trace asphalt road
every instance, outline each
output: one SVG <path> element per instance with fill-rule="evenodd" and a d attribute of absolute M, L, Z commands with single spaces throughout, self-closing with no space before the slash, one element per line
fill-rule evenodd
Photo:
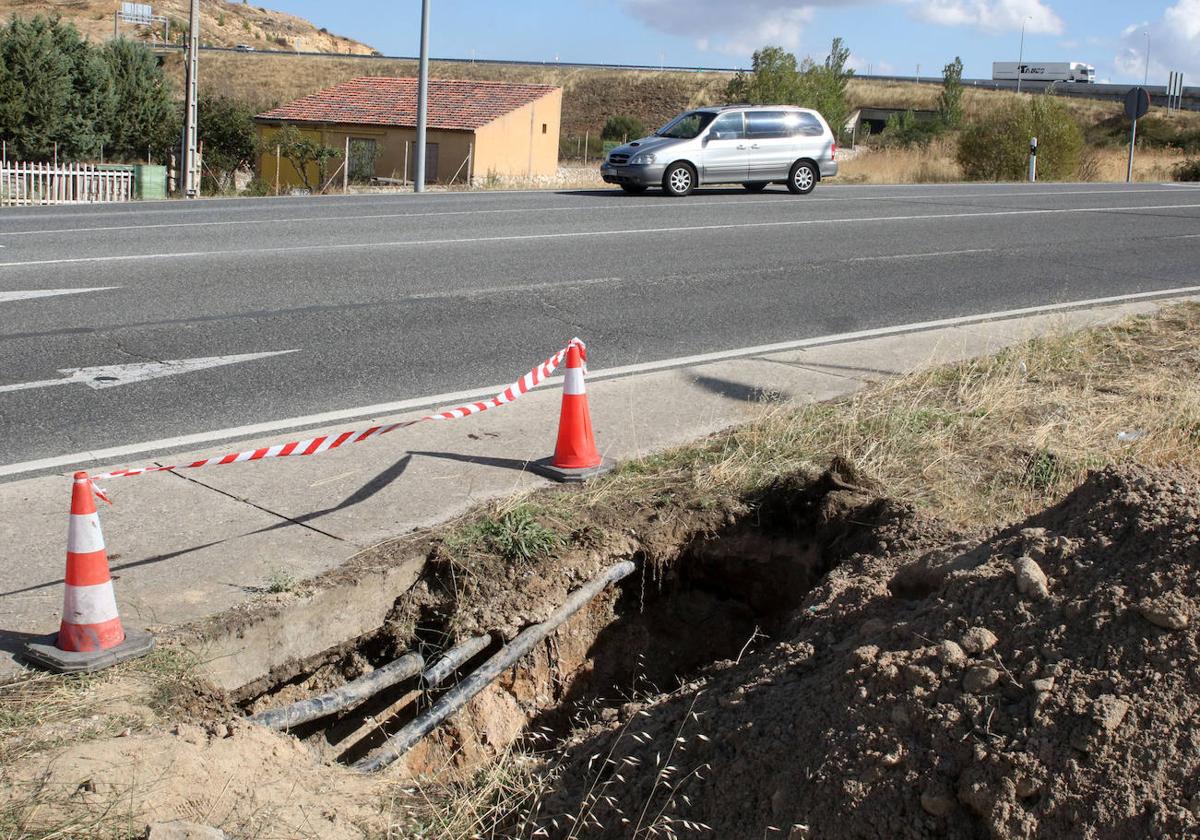
<path fill-rule="evenodd" d="M 577 334 L 589 343 L 592 367 L 608 367 L 946 317 L 1200 285 L 1200 188 L 1165 185 L 1007 185 L 900 187 L 821 186 L 809 197 L 710 189 L 683 200 L 585 191 L 300 198 L 65 208 L 4 209 L 0 216 L 0 469 L 54 456 L 444 393 L 512 380 Z M 53 384 L 75 368 L 293 351 L 99 390 L 80 382 Z M 32 298 L 18 292 L 98 289 Z M 132 466 L 158 453 L 129 458 Z"/>

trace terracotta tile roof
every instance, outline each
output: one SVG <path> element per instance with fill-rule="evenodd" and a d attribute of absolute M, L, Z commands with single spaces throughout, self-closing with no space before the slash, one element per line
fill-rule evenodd
<path fill-rule="evenodd" d="M 360 77 L 318 92 L 258 115 L 257 120 L 268 121 L 334 123 L 411 127 L 416 125 L 417 78 Z M 553 86 L 479 81 L 430 79 L 429 85 L 428 127 L 432 128 L 468 130 L 478 128 L 558 89 Z"/>

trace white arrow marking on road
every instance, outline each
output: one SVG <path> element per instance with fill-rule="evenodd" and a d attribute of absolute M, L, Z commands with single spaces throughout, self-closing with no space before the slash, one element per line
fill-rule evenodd
<path fill-rule="evenodd" d="M 95 287 L 91 288 L 65 289 L 30 290 L 0 291 L 0 303 L 28 299 L 93 292 L 98 291 L 116 289 L 121 287 Z"/>
<path fill-rule="evenodd" d="M 199 370 L 297 352 L 298 349 L 189 359 L 101 366 L 59 370 L 66 378 L 37 381 L 0 386 L 0 393 L 79 383 L 95 389 L 102 389 Z"/>

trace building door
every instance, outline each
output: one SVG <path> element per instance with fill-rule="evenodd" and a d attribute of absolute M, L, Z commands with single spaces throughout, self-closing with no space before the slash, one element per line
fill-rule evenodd
<path fill-rule="evenodd" d="M 425 183 L 432 184 L 437 182 L 438 162 L 438 144 L 426 142 Z M 415 152 L 415 142 L 411 144 L 412 154 L 409 159 L 407 179 L 414 180 L 416 171 Z"/>

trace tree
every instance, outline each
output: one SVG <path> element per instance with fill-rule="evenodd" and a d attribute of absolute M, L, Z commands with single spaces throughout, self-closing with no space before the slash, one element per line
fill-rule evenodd
<path fill-rule="evenodd" d="M 941 122 L 948 128 L 957 128 L 961 125 L 964 113 L 962 104 L 963 92 L 962 78 L 963 64 L 960 57 L 956 57 L 952 63 L 946 65 L 943 70 L 943 88 L 938 101 L 938 112 Z"/>
<path fill-rule="evenodd" d="M 108 42 L 99 49 L 111 73 L 117 107 L 110 125 L 110 156 L 117 159 L 140 160 L 148 153 L 162 158 L 177 145 L 180 135 L 181 116 L 172 100 L 169 82 L 150 49 L 144 45 L 126 38 L 119 38 Z"/>
<path fill-rule="evenodd" d="M 252 166 L 259 150 L 254 120 L 255 110 L 247 103 L 223 96 L 203 96 L 198 103 L 199 118 L 198 131 L 199 140 L 204 143 L 204 163 L 219 192 L 232 188 L 235 173 L 241 169 Z"/>
<path fill-rule="evenodd" d="M 846 67 L 851 52 L 840 37 L 835 37 L 832 41 L 830 52 L 821 66 L 811 66 L 805 74 L 809 90 L 807 100 L 800 103 L 818 110 L 830 125 L 835 135 L 841 135 L 850 111 L 847 95 L 848 80 L 854 72 Z"/>
<path fill-rule="evenodd" d="M 836 135 L 842 131 L 850 110 L 846 94 L 848 79 L 854 73 L 846 67 L 850 53 L 841 38 L 834 38 L 829 54 L 820 65 L 807 58 L 798 65 L 794 55 L 779 47 L 765 47 L 753 53 L 751 73 L 739 72 L 726 88 L 726 97 L 729 101 L 753 104 L 792 104 L 816 109 L 824 116 Z"/>
<path fill-rule="evenodd" d="M 56 154 L 67 159 L 96 155 L 107 138 L 107 126 L 113 110 L 111 78 L 74 27 L 55 18 L 37 16 L 30 20 L 11 19 L 7 26 L 0 27 L 0 134 L 12 147 L 16 156 L 32 160 L 47 160 Z"/>
<path fill-rule="evenodd" d="M 631 139 L 637 139 L 645 136 L 646 131 L 642 122 L 635 117 L 623 115 L 609 117 L 605 123 L 601 133 L 602 140 L 624 141 Z"/>
<path fill-rule="evenodd" d="M 268 143 L 268 148 L 279 147 L 281 156 L 289 161 L 307 188 L 311 191 L 322 189 L 326 180 L 326 170 L 329 160 L 341 155 L 341 151 L 303 134 L 296 126 L 288 124 L 274 133 Z"/>
<path fill-rule="evenodd" d="M 752 58 L 752 69 L 750 74 L 739 72 L 727 85 L 726 96 L 730 102 L 754 104 L 796 104 L 803 93 L 803 84 L 795 56 L 780 47 L 768 46 L 756 51 Z"/>
<path fill-rule="evenodd" d="M 1020 180 L 1025 177 L 1031 137 L 1038 137 L 1038 175 L 1047 180 L 1061 180 L 1073 176 L 1079 164 L 1083 141 L 1082 132 L 1066 107 L 1052 96 L 1042 94 L 1026 101 L 1014 100 L 984 116 L 981 120 L 968 126 L 959 139 L 957 158 L 967 178 L 971 180 Z"/>

